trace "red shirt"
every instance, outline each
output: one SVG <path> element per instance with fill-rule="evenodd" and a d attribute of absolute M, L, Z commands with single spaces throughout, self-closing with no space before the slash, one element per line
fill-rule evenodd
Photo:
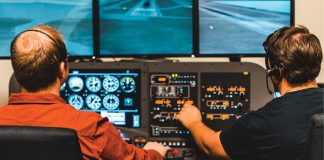
<path fill-rule="evenodd" d="M 66 104 L 64 100 L 60 97 L 52 94 L 42 93 L 20 93 L 14 94 L 9 98 L 9 105 L 0 108 L 0 125 L 33 126 L 60 127 L 73 129 L 77 131 L 84 160 L 91 160 L 95 159 L 100 160 L 104 159 L 115 160 L 162 160 L 163 158 L 159 153 L 153 150 L 145 150 L 129 144 L 122 139 L 118 130 L 113 125 L 109 123 L 107 118 L 103 118 L 97 113 L 79 111 L 75 109 L 70 105 Z"/>

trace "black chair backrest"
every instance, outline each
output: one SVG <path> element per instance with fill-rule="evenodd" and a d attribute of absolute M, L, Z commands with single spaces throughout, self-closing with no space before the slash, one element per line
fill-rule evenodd
<path fill-rule="evenodd" d="M 14 74 L 12 74 L 12 75 L 9 82 L 9 96 L 13 93 L 20 93 L 21 91 L 21 87 L 18 82 Z"/>
<path fill-rule="evenodd" d="M 324 113 L 319 113 L 321 114 L 315 114 L 311 119 L 311 128 L 309 134 L 308 140 L 305 153 L 304 160 L 324 160 L 323 157 L 323 131 L 324 117 Z"/>
<path fill-rule="evenodd" d="M 0 159 L 3 160 L 82 160 L 82 154 L 79 142 L 76 131 L 71 129 L 61 128 L 37 127 L 13 126 L 0 126 Z"/>

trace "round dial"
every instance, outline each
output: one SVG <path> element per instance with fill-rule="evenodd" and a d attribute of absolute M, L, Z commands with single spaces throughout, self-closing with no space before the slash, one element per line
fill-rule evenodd
<path fill-rule="evenodd" d="M 105 78 L 103 82 L 103 86 L 105 90 L 109 92 L 113 92 L 117 90 L 119 86 L 119 82 L 117 78 L 113 76 L 109 76 Z"/>
<path fill-rule="evenodd" d="M 83 107 L 84 103 L 84 101 L 81 96 L 74 94 L 68 97 L 68 103 L 78 110 L 79 110 Z"/>
<path fill-rule="evenodd" d="M 91 94 L 87 96 L 86 99 L 86 103 L 88 107 L 94 110 L 98 110 L 101 106 L 101 99 L 98 95 L 92 94 Z"/>
<path fill-rule="evenodd" d="M 68 85 L 70 89 L 74 92 L 80 92 L 83 88 L 84 84 L 83 80 L 79 77 L 75 76 L 76 77 L 71 77 L 68 81 Z"/>
<path fill-rule="evenodd" d="M 105 108 L 109 110 L 113 110 L 117 108 L 118 107 L 120 102 L 119 103 L 119 99 L 116 95 L 110 94 L 106 96 L 105 96 L 103 100 L 103 104 Z"/>
<path fill-rule="evenodd" d="M 101 88 L 101 82 L 99 78 L 94 76 L 90 76 L 92 77 L 88 77 L 86 80 L 86 86 L 89 90 L 91 92 L 98 92 Z"/>
<path fill-rule="evenodd" d="M 121 89 L 126 93 L 130 93 L 134 91 L 136 87 L 135 80 L 133 78 L 129 77 L 125 77 L 121 79 L 120 82 Z"/>

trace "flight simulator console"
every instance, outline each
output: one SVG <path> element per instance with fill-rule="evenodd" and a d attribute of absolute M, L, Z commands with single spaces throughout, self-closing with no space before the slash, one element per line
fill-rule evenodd
<path fill-rule="evenodd" d="M 103 117 L 108 117 L 109 121 L 115 125 L 120 131 L 122 136 L 126 141 L 139 147 L 143 147 L 147 141 L 157 141 L 174 149 L 167 154 L 166 159 L 177 159 L 181 160 L 202 159 L 209 159 L 203 153 L 199 151 L 192 138 L 189 131 L 183 127 L 179 121 L 175 118 L 185 103 L 197 106 L 201 110 L 204 124 L 217 131 L 225 129 L 231 125 L 239 118 L 251 110 L 255 110 L 262 106 L 271 99 L 271 95 L 268 95 L 265 84 L 265 73 L 263 68 L 255 64 L 249 63 L 176 63 L 169 62 L 155 63 L 119 62 L 103 63 L 74 63 L 70 64 L 70 74 L 66 83 L 61 88 L 61 95 L 67 102 L 77 109 L 85 111 L 96 112 Z"/>
<path fill-rule="evenodd" d="M 188 130 L 183 127 L 179 121 L 175 118 L 184 104 L 192 104 L 198 107 L 201 111 L 204 123 L 215 131 L 219 131 L 225 129 L 233 124 L 238 118 L 252 110 L 256 110 L 264 105 L 274 97 L 267 92 L 265 77 L 265 71 L 261 66 L 251 63 L 232 62 L 216 63 L 182 63 L 162 62 L 158 63 L 138 62 L 83 62 L 69 64 L 70 72 L 67 82 L 61 88 L 61 95 L 67 102 L 77 109 L 84 111 L 95 112 L 99 114 L 103 117 L 108 117 L 110 123 L 114 124 L 120 132 L 123 139 L 130 143 L 142 148 L 147 141 L 155 141 L 171 147 L 171 151 L 167 153 L 166 159 L 171 160 L 202 160 L 211 159 L 203 154 L 197 147 Z M 19 90 L 13 77 L 10 83 L 10 94 Z"/>

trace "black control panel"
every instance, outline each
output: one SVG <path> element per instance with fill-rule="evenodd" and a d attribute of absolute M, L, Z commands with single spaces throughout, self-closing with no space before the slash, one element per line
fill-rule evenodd
<path fill-rule="evenodd" d="M 203 122 L 208 126 L 216 131 L 222 130 L 231 125 L 239 118 L 244 114 L 250 111 L 250 72 L 239 72 L 237 73 L 201 73 L 201 82 L 200 86 L 201 96 L 200 108 L 202 112 Z"/>
<path fill-rule="evenodd" d="M 198 73 L 150 73 L 150 82 L 149 86 L 150 92 L 150 106 L 149 110 L 150 116 L 150 136 L 155 137 L 179 137 L 188 136 L 190 133 L 176 120 L 176 116 L 185 103 L 190 104 L 197 105 L 197 94 L 198 86 L 197 82 L 198 78 Z M 180 142 L 170 142 L 170 144 L 179 144 L 184 145 Z"/>

